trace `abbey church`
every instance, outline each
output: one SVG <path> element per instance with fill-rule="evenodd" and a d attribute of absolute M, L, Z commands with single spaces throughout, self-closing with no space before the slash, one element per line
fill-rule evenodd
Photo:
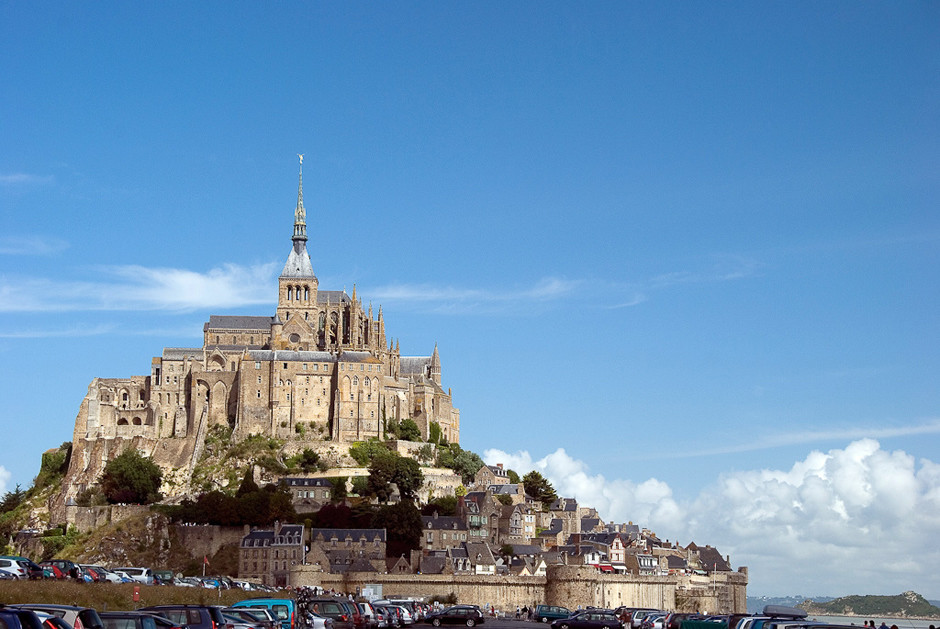
<path fill-rule="evenodd" d="M 152 358 L 149 375 L 118 379 L 94 378 L 76 418 L 72 456 L 66 479 L 65 501 L 95 481 L 106 463 L 132 444 L 185 484 L 201 453 L 207 432 L 214 426 L 228 426 L 233 441 L 260 434 L 301 445 L 327 441 L 340 448 L 373 437 L 384 439 L 389 422 L 414 419 L 426 440 L 434 422 L 447 442 L 459 443 L 459 410 L 453 407 L 450 390 L 442 388 L 441 363 L 436 344 L 430 356 L 401 356 L 398 344 L 388 342 L 382 310 L 365 309 L 354 287 L 351 297 L 345 291 L 321 290 L 308 253 L 301 169 L 290 252 L 278 280 L 277 306 L 273 315 L 259 316 L 212 315 L 204 325 L 202 347 L 164 349 L 162 355 Z"/>

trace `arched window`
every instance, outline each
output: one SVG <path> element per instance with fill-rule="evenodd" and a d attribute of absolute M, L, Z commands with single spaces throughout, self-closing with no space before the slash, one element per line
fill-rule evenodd
<path fill-rule="evenodd" d="M 304 288 L 304 298 L 303 296 L 304 301 L 308 301 L 309 299 L 309 289 L 306 285 Z"/>
<path fill-rule="evenodd" d="M 353 384 L 354 386 L 358 386 L 359 385 L 359 381 L 358 376 L 354 376 L 353 380 Z"/>
<path fill-rule="evenodd" d="M 125 426 L 128 425 L 128 420 L 125 418 L 120 418 L 117 423 L 117 425 L 121 426 Z"/>
<path fill-rule="evenodd" d="M 291 302 L 292 296 L 292 287 L 288 286 L 287 288 L 286 295 L 286 299 Z"/>
<path fill-rule="evenodd" d="M 142 421 L 140 417 L 134 417 L 133 420 L 133 425 L 138 426 L 142 425 Z"/>

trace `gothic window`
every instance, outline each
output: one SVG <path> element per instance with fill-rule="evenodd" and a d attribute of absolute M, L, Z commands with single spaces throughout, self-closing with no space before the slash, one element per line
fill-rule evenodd
<path fill-rule="evenodd" d="M 353 380 L 353 384 L 354 386 L 358 386 L 359 385 L 359 381 L 358 376 L 354 376 Z"/>

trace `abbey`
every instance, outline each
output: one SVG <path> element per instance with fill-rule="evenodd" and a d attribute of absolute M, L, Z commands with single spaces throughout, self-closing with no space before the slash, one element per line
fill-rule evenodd
<path fill-rule="evenodd" d="M 338 447 L 371 437 L 384 438 L 388 422 L 414 419 L 426 440 L 434 422 L 447 442 L 459 443 L 459 410 L 453 407 L 451 392 L 442 388 L 441 363 L 436 344 L 430 356 L 401 356 L 398 344 L 387 341 L 383 312 L 365 308 L 354 287 L 351 297 L 345 291 L 321 290 L 308 253 L 301 169 L 290 252 L 278 280 L 277 304 L 273 316 L 211 316 L 204 325 L 202 347 L 166 349 L 151 361 L 150 375 L 119 379 L 94 378 L 75 422 L 72 457 L 66 479 L 66 501 L 95 481 L 106 463 L 131 443 L 167 470 L 177 470 L 177 481 L 187 482 L 185 470 L 191 471 L 201 453 L 207 432 L 214 426 L 228 426 L 234 441 L 257 434 L 295 442 L 330 442 Z"/>

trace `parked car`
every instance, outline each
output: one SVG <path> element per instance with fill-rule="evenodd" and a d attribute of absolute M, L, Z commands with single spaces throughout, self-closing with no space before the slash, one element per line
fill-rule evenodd
<path fill-rule="evenodd" d="M 43 567 L 43 574 L 44 578 L 63 579 L 68 576 L 57 566 L 49 562 L 44 561 L 39 564 L 42 569 Z"/>
<path fill-rule="evenodd" d="M 472 627 L 485 621 L 485 617 L 481 610 L 476 606 L 464 605 L 457 605 L 440 610 L 431 612 L 424 618 L 424 622 L 428 622 L 437 627 L 443 624 L 460 624 Z"/>
<path fill-rule="evenodd" d="M 186 625 L 186 629 L 219 629 L 226 624 L 225 620 L 220 607 L 204 605 L 190 605 L 179 604 L 175 605 L 159 605 L 140 608 L 138 611 L 143 611 L 155 613 L 168 619 L 178 626 Z"/>
<path fill-rule="evenodd" d="M 642 621 L 648 614 L 655 613 L 660 613 L 662 610 L 647 608 L 640 608 L 632 611 L 630 615 L 630 624 L 633 629 L 640 629 Z"/>
<path fill-rule="evenodd" d="M 546 623 L 558 619 L 568 618 L 571 614 L 571 611 L 564 607 L 547 605 L 536 605 L 533 617 L 535 621 Z"/>
<path fill-rule="evenodd" d="M 361 629 L 362 617 L 357 607 L 354 614 L 350 607 L 350 602 L 343 599 L 328 597 L 321 597 L 319 598 L 313 598 L 308 601 L 308 606 L 311 611 L 321 616 L 332 619 L 333 623 L 334 629 Z"/>
<path fill-rule="evenodd" d="M 260 609 L 254 610 L 250 610 L 243 607 L 227 607 L 222 609 L 224 615 L 237 618 L 242 622 L 260 629 L 280 629 L 280 625 L 279 621 L 268 617 L 265 610 Z"/>
<path fill-rule="evenodd" d="M 11 556 L 0 556 L 0 560 L 5 559 L 11 560 L 25 570 L 28 578 L 31 579 L 39 579 L 43 578 L 43 569 L 33 561 L 28 558 L 20 556 Z"/>
<path fill-rule="evenodd" d="M 363 620 L 363 625 L 369 629 L 378 629 L 379 625 L 377 617 L 377 612 L 369 602 L 360 602 L 354 603 L 358 608 L 358 610 Z"/>
<path fill-rule="evenodd" d="M 153 613 L 138 611 L 112 611 L 108 612 L 98 612 L 106 629 L 181 629 L 181 627 L 166 617 Z"/>
<path fill-rule="evenodd" d="M 51 565 L 56 567 L 64 574 L 66 578 L 70 578 L 78 580 L 83 580 L 83 574 L 80 567 L 75 563 L 69 560 L 61 559 L 50 559 L 39 565 Z"/>
<path fill-rule="evenodd" d="M 76 606 L 52 604 L 24 604 L 16 606 L 26 610 L 41 611 L 61 618 L 75 629 L 104 629 L 101 619 L 96 610 L 91 608 Z"/>
<path fill-rule="evenodd" d="M 114 569 L 115 572 L 122 573 L 135 581 L 148 585 L 153 585 L 155 582 L 152 570 L 151 569 L 142 567 L 119 567 Z"/>
<path fill-rule="evenodd" d="M 33 611 L 16 607 L 10 607 L 0 604 L 0 623 L 7 629 L 44 629 L 43 622 Z"/>
<path fill-rule="evenodd" d="M 285 598 L 254 598 L 236 602 L 232 607 L 241 608 L 259 608 L 268 610 L 281 622 L 281 629 L 294 629 L 297 623 L 297 605 L 293 599 Z"/>
<path fill-rule="evenodd" d="M 598 609 L 594 608 L 585 610 L 578 612 L 567 618 L 554 620 L 551 624 L 552 629 L 622 629 L 622 623 L 613 610 L 605 609 Z"/>
<path fill-rule="evenodd" d="M 68 623 L 61 618 L 41 611 L 34 612 L 42 623 L 44 629 L 73 629 Z"/>

